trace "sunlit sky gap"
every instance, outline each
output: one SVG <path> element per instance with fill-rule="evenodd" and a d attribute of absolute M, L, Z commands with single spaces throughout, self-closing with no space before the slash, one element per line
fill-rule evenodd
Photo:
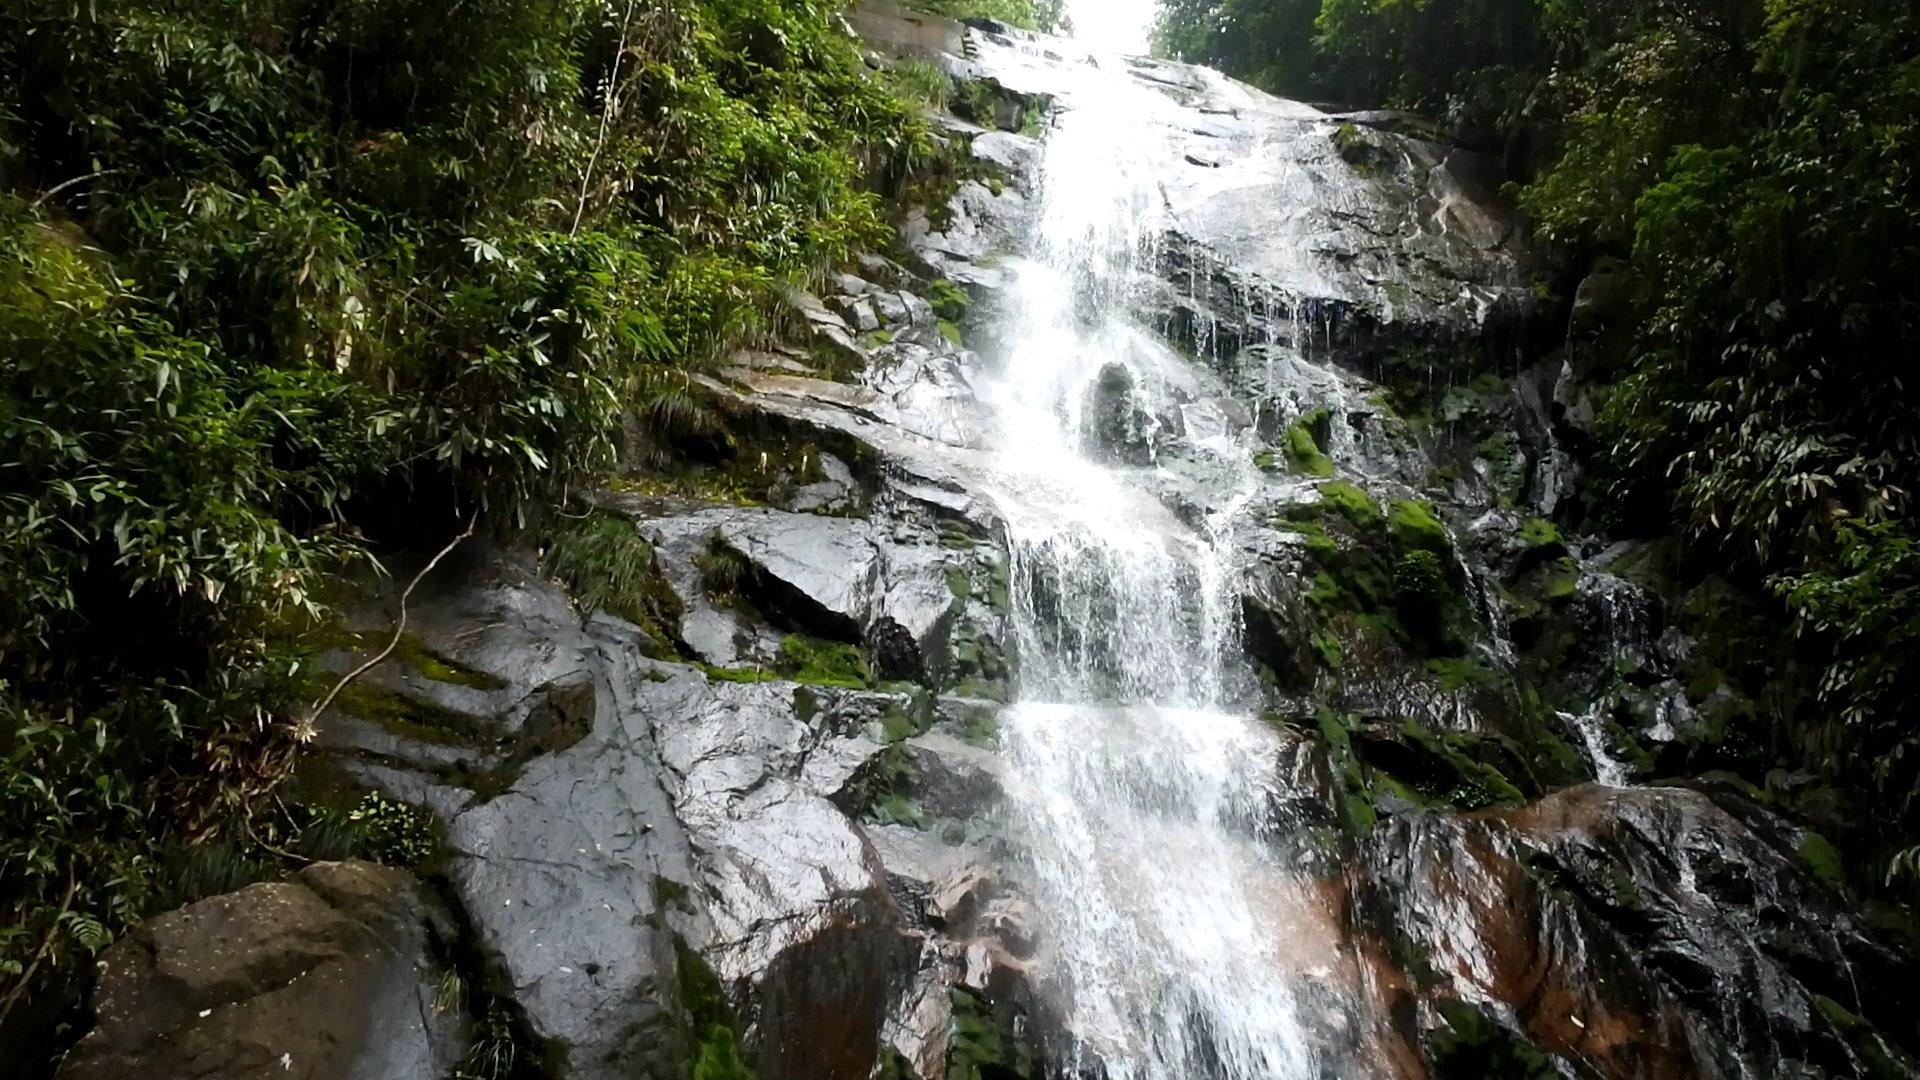
<path fill-rule="evenodd" d="M 1068 0 L 1067 6 L 1076 29 L 1076 37 L 1093 50 L 1134 54 L 1147 52 L 1149 31 L 1156 8 L 1155 0 Z"/>

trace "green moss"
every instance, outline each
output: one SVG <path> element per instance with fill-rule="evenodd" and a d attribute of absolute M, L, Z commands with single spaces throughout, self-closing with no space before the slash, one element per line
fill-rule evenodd
<path fill-rule="evenodd" d="M 1329 414 L 1326 409 L 1320 408 L 1305 414 L 1288 427 L 1282 438 L 1281 448 L 1287 461 L 1294 471 L 1313 477 L 1330 477 L 1334 475 L 1334 465 L 1324 452 Z"/>
<path fill-rule="evenodd" d="M 1337 671 L 1344 665 L 1344 648 L 1337 635 L 1322 630 L 1310 636 L 1309 643 L 1316 656 L 1325 667 L 1332 671 Z"/>
<path fill-rule="evenodd" d="M 1809 829 L 1804 832 L 1802 840 L 1796 851 L 1799 860 L 1815 877 L 1837 890 L 1844 891 L 1848 885 L 1844 859 L 1839 851 L 1832 843 L 1819 833 Z"/>
<path fill-rule="evenodd" d="M 793 696 L 793 706 L 795 714 L 803 723 L 810 723 L 818 713 L 819 707 L 818 695 L 811 689 L 805 686 L 799 686 L 794 689 Z"/>
<path fill-rule="evenodd" d="M 1362 128 L 1351 123 L 1341 123 L 1329 137 L 1339 156 L 1360 176 L 1371 177 L 1390 169 L 1395 160 L 1395 153 L 1379 143 Z"/>
<path fill-rule="evenodd" d="M 991 999 L 964 987 L 953 987 L 949 991 L 952 1014 L 946 1073 L 949 1080 L 995 1080 L 999 1078 L 1021 1078 L 1041 1075 L 1033 1048 L 1022 1034 L 1028 1027 L 1013 1018 L 1003 1024 Z"/>
<path fill-rule="evenodd" d="M 1409 719 L 1404 723 L 1402 731 L 1409 745 L 1417 749 L 1425 761 L 1421 775 L 1406 779 L 1429 802 L 1468 811 L 1498 805 L 1516 805 L 1524 801 L 1524 794 L 1496 768 L 1474 758 L 1468 751 L 1480 747 L 1481 737 L 1455 734 L 1435 735 Z"/>
<path fill-rule="evenodd" d="M 954 708 L 953 722 L 954 734 L 963 741 L 971 745 L 992 749 L 997 745 L 1000 721 L 1000 712 L 999 708 L 963 705 Z"/>
<path fill-rule="evenodd" d="M 346 686 L 335 698 L 335 707 L 349 714 L 380 725 L 396 734 L 436 743 L 443 743 L 465 739 L 473 734 L 473 719 L 424 700 L 385 689 L 369 683 L 363 678 Z"/>
<path fill-rule="evenodd" d="M 952 322 L 945 319 L 937 319 L 937 330 L 941 337 L 957 348 L 964 345 L 963 336 L 958 326 Z"/>
<path fill-rule="evenodd" d="M 1548 601 L 1562 601 L 1577 595 L 1578 570 L 1571 557 L 1564 557 L 1556 560 L 1551 566 L 1542 594 Z"/>
<path fill-rule="evenodd" d="M 964 289 L 943 278 L 932 280 L 926 289 L 926 297 L 938 317 L 956 324 L 963 322 L 970 308 L 971 298 Z"/>
<path fill-rule="evenodd" d="M 1544 549 L 1564 551 L 1565 543 L 1557 528 L 1550 522 L 1540 518 L 1530 518 L 1523 523 L 1519 535 L 1528 550 L 1535 551 Z"/>
<path fill-rule="evenodd" d="M 1343 831 L 1356 838 L 1368 835 L 1378 820 L 1365 772 L 1354 750 L 1349 726 L 1351 719 L 1322 705 L 1315 713 L 1316 728 L 1327 752 L 1339 785 L 1336 793 L 1337 815 Z"/>
<path fill-rule="evenodd" d="M 955 566 L 948 566 L 943 573 L 948 590 L 954 599 L 956 608 L 963 606 L 971 593 L 971 579 L 965 569 Z"/>
<path fill-rule="evenodd" d="M 434 651 L 411 635 L 402 635 L 392 655 L 412 666 L 424 677 L 434 681 L 484 690 L 502 689 L 508 685 L 506 680 L 467 666 Z"/>
<path fill-rule="evenodd" d="M 1451 542 L 1445 527 L 1435 515 L 1430 504 L 1415 500 L 1397 500 L 1390 504 L 1388 516 L 1390 529 L 1399 543 L 1436 552 L 1445 552 L 1451 549 Z"/>
<path fill-rule="evenodd" d="M 717 975 L 701 956 L 676 936 L 675 941 L 682 1005 L 689 1020 L 690 1080 L 754 1080 L 755 1074 L 743 1058 L 732 1009 Z"/>
<path fill-rule="evenodd" d="M 800 682 L 853 689 L 868 689 L 873 685 L 872 677 L 857 648 L 846 643 L 826 641 L 795 634 L 782 639 L 776 668 L 783 674 Z"/>
<path fill-rule="evenodd" d="M 1376 528 L 1384 521 L 1382 514 L 1364 490 L 1346 481 L 1334 481 L 1319 485 L 1318 491 L 1322 498 L 1322 506 L 1327 510 L 1338 514 L 1356 529 L 1366 532 Z"/>
<path fill-rule="evenodd" d="M 1816 994 L 1814 1004 L 1824 1019 L 1845 1038 L 1865 1067 L 1867 1080 L 1910 1080 L 1920 1069 L 1912 1059 L 1891 1042 L 1869 1021 L 1851 1011 L 1834 999 Z"/>
<path fill-rule="evenodd" d="M 1454 657 L 1439 657 L 1426 661 L 1426 669 L 1438 678 L 1443 691 L 1451 692 L 1474 686 L 1490 686 L 1495 684 L 1495 677 L 1491 671 L 1469 659 Z"/>

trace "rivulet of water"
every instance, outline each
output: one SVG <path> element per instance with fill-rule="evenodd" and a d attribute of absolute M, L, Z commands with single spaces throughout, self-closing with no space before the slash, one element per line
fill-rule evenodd
<path fill-rule="evenodd" d="M 1111 61 L 1085 64 L 1047 136 L 1030 247 L 1019 266 L 1004 372 L 983 393 L 999 424 L 994 493 L 1011 536 L 1018 693 L 1002 724 L 1011 831 L 1024 840 L 1048 983 L 1070 1031 L 1068 1073 L 1098 1073 L 1114 1080 L 1289 1080 L 1318 1075 L 1287 970 L 1291 949 L 1273 905 L 1287 875 L 1262 837 L 1273 792 L 1275 736 L 1252 716 L 1229 705 L 1234 633 L 1228 538 L 1212 527 L 1188 528 L 1128 481 L 1128 472 L 1097 465 L 1084 445 L 1089 394 L 1103 367 L 1119 363 L 1149 397 L 1176 358 L 1128 318 L 1133 283 L 1151 257 L 1162 205 L 1153 179 L 1171 166 L 1172 143 L 1160 125 L 1168 103 Z"/>

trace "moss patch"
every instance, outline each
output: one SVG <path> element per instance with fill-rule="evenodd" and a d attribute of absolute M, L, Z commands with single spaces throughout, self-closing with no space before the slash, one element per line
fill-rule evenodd
<path fill-rule="evenodd" d="M 798 682 L 860 690 L 872 687 L 873 679 L 857 648 L 846 643 L 826 641 L 792 633 L 782 639 L 776 666 L 780 673 Z"/>
<path fill-rule="evenodd" d="M 1385 520 L 1378 508 L 1364 490 L 1346 481 L 1335 481 L 1318 486 L 1318 491 L 1322 498 L 1322 505 L 1328 510 L 1338 514 L 1357 530 L 1370 531 L 1376 528 Z"/>
<path fill-rule="evenodd" d="M 1812 830 L 1806 830 L 1796 852 L 1799 861 L 1817 878 L 1835 889 L 1844 891 L 1848 885 L 1844 859 L 1839 850 L 1821 834 Z"/>
<path fill-rule="evenodd" d="M 963 987 L 949 989 L 953 1017 L 946 1072 L 948 1080 L 1022 1080 L 1039 1075 L 1036 1053 L 1028 1040 L 1020 1035 L 1028 1025 L 1013 1023 L 1009 1011 L 983 996 Z"/>
<path fill-rule="evenodd" d="M 1558 530 L 1552 523 L 1540 518 L 1530 518 L 1524 522 L 1519 533 L 1519 537 L 1529 552 L 1547 550 L 1559 554 L 1565 554 L 1565 542 Z"/>
<path fill-rule="evenodd" d="M 1282 437 L 1282 451 L 1289 465 L 1296 472 L 1315 477 L 1332 477 L 1335 471 L 1333 463 L 1324 453 L 1329 437 L 1330 415 L 1326 409 L 1320 408 L 1305 414 L 1288 427 Z"/>
<path fill-rule="evenodd" d="M 688 1017 L 690 1073 L 692 1080 L 754 1080 L 755 1073 L 746 1063 L 742 1054 L 732 1009 L 718 976 L 700 955 L 675 936 L 681 1003 Z"/>
<path fill-rule="evenodd" d="M 1451 549 L 1451 543 L 1447 530 L 1434 513 L 1430 504 L 1415 500 L 1396 500 L 1390 506 L 1388 516 L 1389 526 L 1396 540 L 1402 544 L 1434 552 L 1445 552 Z"/>

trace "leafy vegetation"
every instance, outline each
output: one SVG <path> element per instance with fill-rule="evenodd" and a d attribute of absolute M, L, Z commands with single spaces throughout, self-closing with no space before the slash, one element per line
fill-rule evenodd
<path fill-rule="evenodd" d="M 992 19 L 1018 28 L 1053 33 L 1070 33 L 1071 24 L 1067 17 L 1065 0 L 909 0 L 911 6 L 956 19 Z"/>
<path fill-rule="evenodd" d="M 1412 109 L 1432 119 L 1438 135 L 1502 157 L 1512 189 L 1546 236 L 1595 274 L 1587 307 L 1576 307 L 1568 348 L 1577 372 L 1605 381 L 1592 512 L 1617 535 L 1684 534 L 1697 576 L 1718 571 L 1778 603 L 1800 632 L 1800 663 L 1763 672 L 1747 692 L 1771 702 L 1773 755 L 1755 766 L 1804 768 L 1881 793 L 1857 837 L 1884 859 L 1888 840 L 1920 840 L 1920 636 L 1916 636 L 1913 493 L 1920 482 L 1920 411 L 1906 388 L 1920 270 L 1920 14 L 1896 0 L 1702 0 L 1698 2 L 1506 0 L 1162 0 L 1155 42 L 1162 52 L 1216 65 L 1284 94 L 1356 107 Z M 1548 533 L 1532 526 L 1528 543 L 1550 547 Z"/>
<path fill-rule="evenodd" d="M 0 682 L 0 977 L 21 986 L 102 946 L 148 910 L 174 850 L 291 835 L 270 797 L 312 735 L 300 635 L 324 624 L 328 575 L 379 551 L 440 543 L 477 514 L 502 532 L 540 527 L 615 469 L 627 416 L 655 448 L 714 434 L 689 374 L 770 326 L 781 290 L 886 237 L 883 197 L 931 152 L 916 109 L 868 69 L 832 6 L 813 0 L 735 0 L 266 3 L 262 0 L 19 0 L 0 12 Z M 637 541 L 594 549 L 613 535 L 604 521 L 555 526 L 549 558 L 588 606 L 657 617 Z"/>
<path fill-rule="evenodd" d="M 585 612 L 604 610 L 644 629 L 660 659 L 677 656 L 676 635 L 683 604 L 660 573 L 654 550 L 632 522 L 599 512 L 561 519 L 551 531 L 544 555 L 546 569 L 566 584 L 576 604 Z"/>

